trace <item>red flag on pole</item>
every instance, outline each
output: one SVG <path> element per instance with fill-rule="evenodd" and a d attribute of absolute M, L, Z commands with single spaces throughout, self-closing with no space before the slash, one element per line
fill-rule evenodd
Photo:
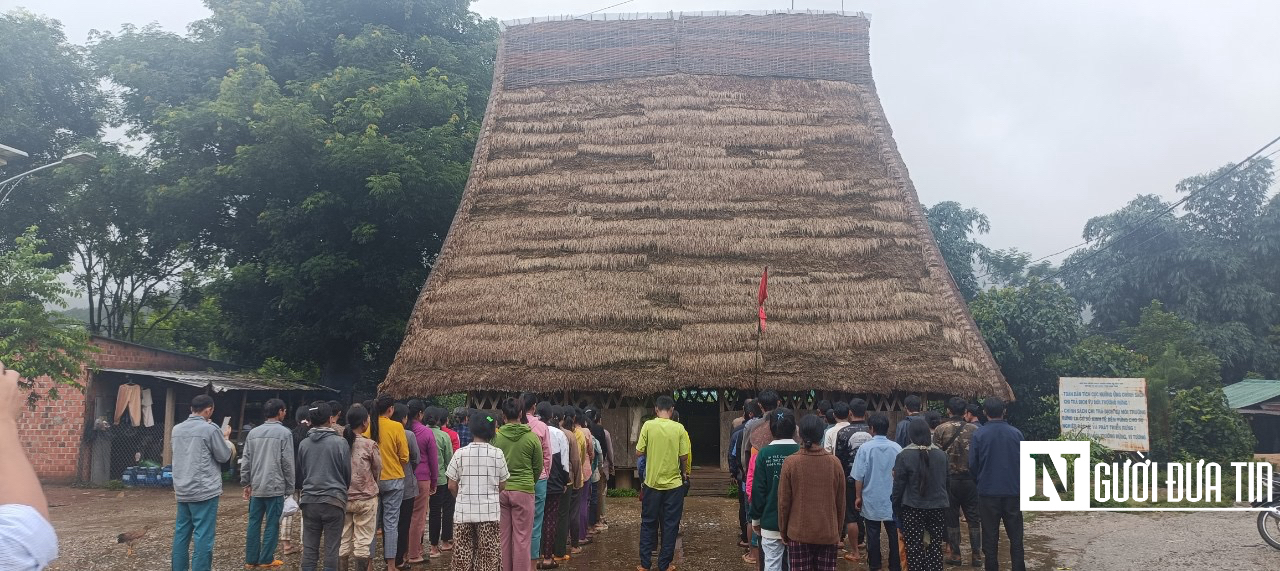
<path fill-rule="evenodd" d="M 759 316 L 758 331 L 764 332 L 766 324 L 766 316 L 764 304 L 768 296 L 767 292 L 768 270 L 766 265 L 763 271 L 758 293 L 758 314 Z"/>

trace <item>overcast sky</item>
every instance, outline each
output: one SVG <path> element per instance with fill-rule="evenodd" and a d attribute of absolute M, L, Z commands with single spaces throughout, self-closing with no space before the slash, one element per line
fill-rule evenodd
<path fill-rule="evenodd" d="M 1176 181 L 1239 159 L 1280 134 L 1280 1 L 1074 1 L 1070 2 L 846 0 L 843 9 L 868 11 L 872 20 L 872 63 L 879 94 L 923 203 L 954 200 L 988 213 L 993 231 L 981 240 L 994 247 L 1018 247 L 1039 256 L 1076 244 L 1087 218 L 1114 210 L 1139 193 L 1171 194 Z M 90 29 L 117 30 L 121 24 L 156 22 L 175 31 L 208 14 L 200 0 L 0 0 L 0 8 L 23 6 L 63 21 L 70 39 L 83 43 Z M 622 0 L 478 0 L 472 10 L 500 19 L 593 12 Z M 754 10 L 787 8 L 789 3 L 752 0 L 701 0 L 697 3 L 632 0 L 607 12 L 650 12 L 672 10 Z M 798 9 L 840 10 L 841 0 L 814 0 L 795 4 Z"/>

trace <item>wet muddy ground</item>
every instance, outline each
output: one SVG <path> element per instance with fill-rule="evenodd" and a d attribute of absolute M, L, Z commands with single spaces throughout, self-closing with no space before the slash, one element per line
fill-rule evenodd
<path fill-rule="evenodd" d="M 1027 569 L 1053 571 L 1158 568 L 1271 569 L 1280 568 L 1280 552 L 1264 546 L 1253 526 L 1253 514 L 1242 512 L 1173 514 L 1092 513 L 1037 514 L 1027 522 Z M 175 508 L 171 491 L 142 489 L 117 492 L 59 487 L 48 487 L 52 518 L 59 535 L 61 557 L 50 569 L 119 571 L 168 568 Z M 687 500 L 683 527 L 684 563 L 678 567 L 682 571 L 749 571 L 754 568 L 741 561 L 742 550 L 737 547 L 736 499 L 692 497 Z M 634 498 L 609 498 L 608 508 L 609 530 L 561 569 L 569 571 L 608 570 L 630 571 L 636 568 L 639 533 L 639 502 Z M 228 487 L 220 504 L 214 569 L 232 571 L 243 569 L 243 549 L 248 505 L 239 495 L 239 487 Z M 127 558 L 125 546 L 115 544 L 117 534 L 150 524 L 153 529 L 138 543 L 135 557 Z M 449 568 L 447 556 L 411 568 L 415 571 Z M 867 566 L 841 562 L 839 571 L 863 571 Z M 285 557 L 286 569 L 297 569 L 297 555 Z M 1007 541 L 1002 541 L 1003 561 L 1007 569 Z"/>

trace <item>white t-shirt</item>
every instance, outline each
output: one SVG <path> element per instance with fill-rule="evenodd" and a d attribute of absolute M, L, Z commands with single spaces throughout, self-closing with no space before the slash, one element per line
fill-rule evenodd
<path fill-rule="evenodd" d="M 501 450 L 487 443 L 473 441 L 470 445 L 460 448 L 453 456 L 446 470 L 447 479 L 458 482 L 458 492 L 455 505 L 454 521 L 460 523 L 492 522 L 500 520 L 499 483 L 507 481 L 510 475 L 504 455 Z"/>
<path fill-rule="evenodd" d="M 849 425 L 851 423 L 844 421 L 840 421 L 830 427 L 824 434 L 824 448 L 830 453 L 834 453 L 837 440 L 837 435 L 841 429 Z"/>
<path fill-rule="evenodd" d="M 563 469 L 567 472 L 571 472 L 570 459 L 569 461 L 570 452 L 568 440 L 563 431 L 555 427 L 551 427 L 548 432 L 552 445 L 552 455 L 559 453 L 561 462 Z"/>
<path fill-rule="evenodd" d="M 42 569 L 58 556 L 58 546 L 55 531 L 47 521 L 32 507 L 19 504 L 0 505 L 0 569 L 24 571 L 34 571 Z"/>

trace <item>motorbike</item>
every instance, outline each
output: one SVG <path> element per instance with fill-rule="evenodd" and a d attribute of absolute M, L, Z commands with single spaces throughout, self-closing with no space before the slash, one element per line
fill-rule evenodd
<path fill-rule="evenodd" d="M 1256 508 L 1269 508 L 1258 513 L 1257 524 L 1258 530 L 1263 540 L 1273 548 L 1280 550 L 1280 478 L 1272 477 L 1270 484 L 1272 493 L 1270 502 L 1254 502 L 1250 505 Z"/>

